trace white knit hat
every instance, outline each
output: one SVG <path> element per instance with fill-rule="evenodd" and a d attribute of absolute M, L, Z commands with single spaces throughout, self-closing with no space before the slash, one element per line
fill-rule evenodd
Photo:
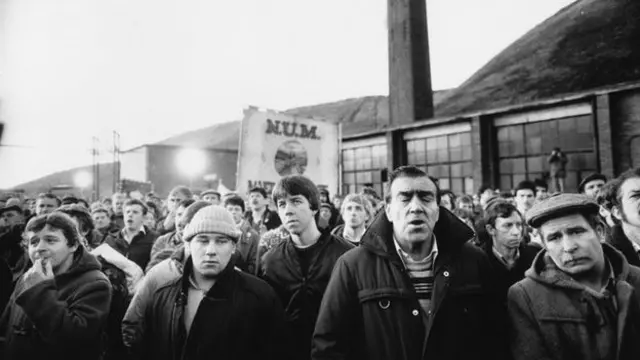
<path fill-rule="evenodd" d="M 203 208 L 198 211 L 184 229 L 183 238 L 186 241 L 191 241 L 192 238 L 199 234 L 206 233 L 216 233 L 226 235 L 232 238 L 232 240 L 237 242 L 242 232 L 238 230 L 232 216 L 227 210 L 220 206 L 216 205 L 211 205 Z"/>

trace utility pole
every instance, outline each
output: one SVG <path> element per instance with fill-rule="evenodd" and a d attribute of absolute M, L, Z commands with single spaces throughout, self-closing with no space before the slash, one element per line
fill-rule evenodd
<path fill-rule="evenodd" d="M 114 130 L 113 133 L 113 193 L 116 193 L 118 190 L 118 185 L 120 181 L 120 134 Z"/>
<path fill-rule="evenodd" d="M 99 138 L 94 136 L 92 139 L 93 141 L 93 147 L 92 151 L 93 159 L 93 201 L 96 201 L 100 199 L 100 157 L 99 142 Z"/>

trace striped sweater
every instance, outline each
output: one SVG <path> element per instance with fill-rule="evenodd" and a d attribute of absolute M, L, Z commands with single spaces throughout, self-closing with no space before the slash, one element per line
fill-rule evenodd
<path fill-rule="evenodd" d="M 412 259 L 400 246 L 394 237 L 394 241 L 397 251 L 405 267 L 410 278 L 417 297 L 420 304 L 425 313 L 429 313 L 434 283 L 434 265 L 438 252 L 437 243 L 434 236 L 432 248 L 428 256 L 419 260 Z"/>

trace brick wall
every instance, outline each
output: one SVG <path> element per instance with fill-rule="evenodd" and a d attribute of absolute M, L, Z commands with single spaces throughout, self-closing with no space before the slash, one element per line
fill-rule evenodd
<path fill-rule="evenodd" d="M 632 149 L 632 145 L 640 143 L 636 140 L 640 133 L 640 90 L 633 90 L 609 95 L 611 114 L 612 144 L 612 152 L 614 160 L 614 167 L 616 175 L 620 174 L 630 168 L 635 164 L 640 164 L 640 152 L 636 149 Z"/>

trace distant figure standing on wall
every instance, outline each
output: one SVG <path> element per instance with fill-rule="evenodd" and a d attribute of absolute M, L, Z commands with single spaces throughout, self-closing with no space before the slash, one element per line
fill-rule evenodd
<path fill-rule="evenodd" d="M 561 151 L 559 147 L 553 148 L 553 150 L 547 160 L 549 165 L 551 181 L 552 189 L 553 192 L 564 192 L 564 182 L 566 175 L 566 165 L 568 161 L 566 155 Z"/>

